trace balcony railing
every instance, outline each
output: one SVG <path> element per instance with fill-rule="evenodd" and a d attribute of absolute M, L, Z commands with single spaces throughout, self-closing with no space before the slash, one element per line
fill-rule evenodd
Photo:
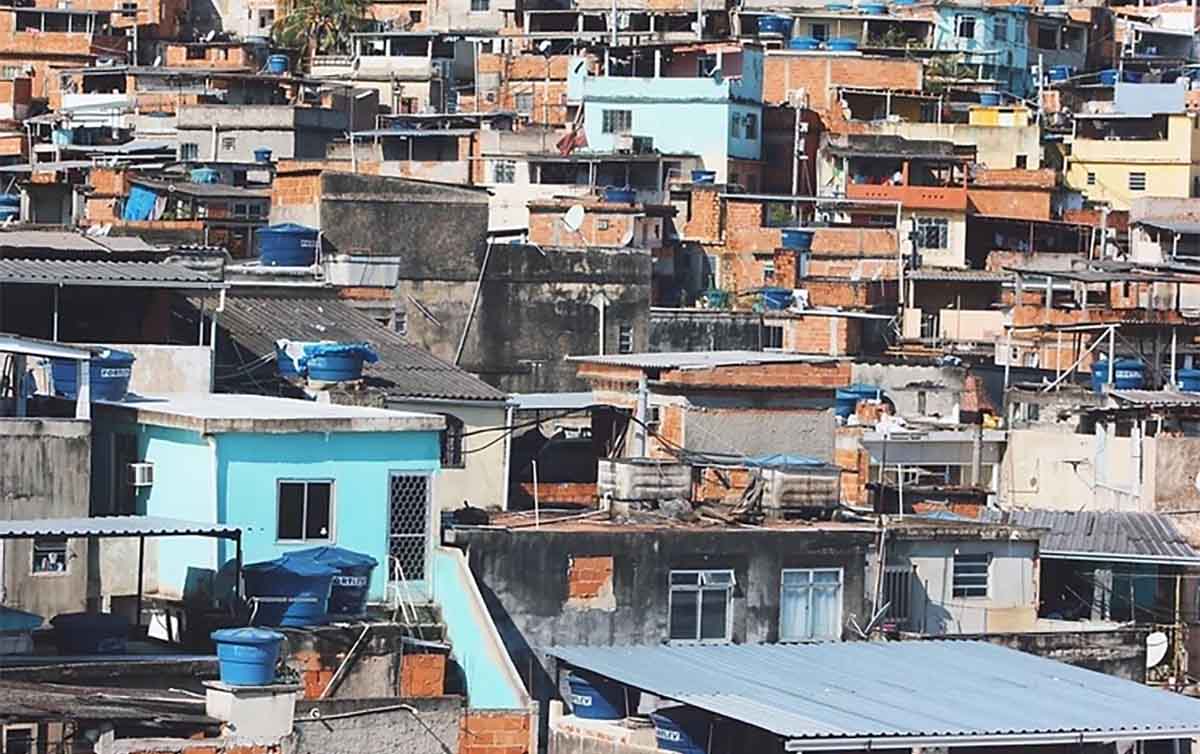
<path fill-rule="evenodd" d="M 877 184 L 863 184 L 849 183 L 846 188 L 846 196 L 850 199 L 877 200 L 899 202 L 904 208 L 921 209 L 939 209 L 965 211 L 967 204 L 967 190 L 965 186 L 936 187 L 928 186 Z"/>

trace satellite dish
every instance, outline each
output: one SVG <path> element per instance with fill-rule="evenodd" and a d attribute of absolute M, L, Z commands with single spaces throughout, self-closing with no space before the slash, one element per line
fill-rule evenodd
<path fill-rule="evenodd" d="M 152 64 L 153 67 L 160 67 L 162 64 L 162 55 L 158 55 L 154 60 Z"/>
<path fill-rule="evenodd" d="M 1160 663 L 1165 657 L 1167 653 L 1169 645 L 1169 640 L 1166 634 L 1160 631 L 1156 631 L 1148 635 L 1146 641 L 1146 668 L 1149 669 L 1154 667 Z"/>
<path fill-rule="evenodd" d="M 567 228 L 572 231 L 578 231 L 582 226 L 585 214 L 585 208 L 581 205 L 572 205 L 563 216 L 562 221 Z"/>
<path fill-rule="evenodd" d="M 212 29 L 204 36 L 203 41 L 206 42 L 211 42 L 216 36 L 218 30 Z"/>

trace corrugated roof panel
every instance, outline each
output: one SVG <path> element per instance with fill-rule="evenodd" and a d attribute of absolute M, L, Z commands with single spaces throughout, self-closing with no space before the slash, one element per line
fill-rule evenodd
<path fill-rule="evenodd" d="M 36 284 L 55 284 L 62 283 L 97 286 L 118 285 L 185 287 L 220 287 L 224 283 L 207 274 L 178 263 L 147 261 L 72 260 L 49 259 L 0 259 L 0 282 Z"/>
<path fill-rule="evenodd" d="M 240 527 L 221 524 L 213 524 L 152 516 L 123 515 L 118 516 L 0 521 L 0 539 L 40 537 L 134 536 L 163 536 L 186 535 L 231 536 L 241 531 Z"/>
<path fill-rule="evenodd" d="M 1200 563 L 1200 555 L 1167 515 L 1145 512 L 1103 511 L 1057 511 L 1037 509 L 1012 509 L 1003 511 L 989 510 L 983 513 L 982 520 L 1024 527 L 1049 530 L 1041 537 L 1041 553 L 1046 556 L 1063 555 L 1095 555 L 1097 560 L 1116 558 L 1127 560 L 1186 562 Z"/>
<path fill-rule="evenodd" d="M 1189 737 L 1200 730 L 1200 701 L 983 642 L 965 641 L 921 641 L 917 642 L 855 642 L 806 645 L 718 645 L 550 648 L 548 653 L 574 665 L 629 685 L 793 739 L 854 739 L 861 743 L 874 739 L 950 737 L 956 739 L 995 737 L 1018 739 L 1024 735 L 1129 732 L 1140 738 Z"/>

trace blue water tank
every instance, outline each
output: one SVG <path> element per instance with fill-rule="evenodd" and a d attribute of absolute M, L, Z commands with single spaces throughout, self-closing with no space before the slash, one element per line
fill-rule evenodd
<path fill-rule="evenodd" d="M 776 311 L 785 309 L 792 304 L 794 295 L 792 290 L 787 288 L 773 287 L 763 288 L 761 293 L 763 308 L 767 310 Z"/>
<path fill-rule="evenodd" d="M 272 683 L 281 645 L 285 637 L 277 632 L 259 628 L 244 627 L 215 630 L 210 634 L 216 645 L 221 682 L 235 686 L 258 686 Z"/>
<path fill-rule="evenodd" d="M 837 2 L 828 4 L 825 9 L 830 12 L 847 12 L 853 10 L 852 6 L 850 4 Z"/>
<path fill-rule="evenodd" d="M 1190 368 L 1185 368 L 1177 370 L 1177 382 L 1180 390 L 1187 392 L 1200 392 L 1200 369 Z"/>
<path fill-rule="evenodd" d="M 279 340 L 275 344 L 277 374 L 286 378 L 301 378 L 307 373 L 307 359 L 311 348 L 319 342 L 306 342 Z"/>
<path fill-rule="evenodd" d="M 20 207 L 21 199 L 19 194 L 0 194 L 0 221 L 10 219 L 17 219 L 20 214 Z"/>
<path fill-rule="evenodd" d="M 710 735 L 712 720 L 711 714 L 694 708 L 680 706 L 659 709 L 649 715 L 655 726 L 655 737 L 659 749 L 688 754 L 706 754 L 706 748 Z"/>
<path fill-rule="evenodd" d="M 806 251 L 810 249 L 815 235 L 815 231 L 807 229 L 790 228 L 781 230 L 781 245 L 785 248 L 796 250 Z"/>
<path fill-rule="evenodd" d="M 795 50 L 817 50 L 820 46 L 820 41 L 812 37 L 793 37 L 789 42 L 789 48 Z"/>
<path fill-rule="evenodd" d="M 567 677 L 572 712 L 579 718 L 601 720 L 610 720 L 621 719 L 636 713 L 640 696 L 640 692 L 604 678 L 572 671 Z"/>
<path fill-rule="evenodd" d="M 1114 380 L 1116 389 L 1141 389 L 1145 383 L 1145 365 L 1141 360 L 1118 358 L 1114 364 Z M 1104 386 L 1108 381 L 1108 359 L 1101 359 L 1094 362 L 1092 366 L 1092 386 L 1094 391 L 1098 393 L 1103 392 Z"/>
<path fill-rule="evenodd" d="M 997 92 L 983 92 L 979 94 L 979 104 L 983 106 L 993 107 L 1001 105 L 1001 95 Z"/>
<path fill-rule="evenodd" d="M 880 3 L 863 3 L 858 6 L 861 13 L 869 15 L 882 15 L 887 12 L 887 8 L 886 4 Z"/>
<path fill-rule="evenodd" d="M 334 577 L 338 575 L 338 569 L 322 564 L 300 561 L 288 561 L 280 559 L 247 565 L 242 570 L 247 597 L 260 598 L 253 613 L 252 624 L 259 626 L 277 626 L 296 627 L 324 625 L 328 622 L 328 601 Z"/>
<path fill-rule="evenodd" d="M 260 263 L 269 266 L 308 267 L 315 263 L 318 244 L 318 230 L 313 228 L 292 223 L 285 223 L 258 229 L 256 233 Z"/>
<path fill-rule="evenodd" d="M 636 191 L 631 188 L 608 187 L 604 189 L 604 199 L 609 202 L 616 203 L 624 203 L 631 204 L 636 201 Z"/>
<path fill-rule="evenodd" d="M 845 418 L 853 414 L 859 401 L 883 398 L 883 393 L 880 387 L 864 384 L 855 384 L 835 391 L 835 414 L 840 417 Z"/>
<path fill-rule="evenodd" d="M 109 613 L 92 613 L 81 612 L 60 614 L 54 617 L 50 622 L 54 628 L 55 643 L 61 655 L 125 654 L 127 647 L 127 641 L 130 624 L 126 618 Z"/>
<path fill-rule="evenodd" d="M 0 633 L 11 632 L 29 632 L 37 629 L 43 624 L 44 620 L 41 616 L 31 613 L 0 605 Z"/>
<path fill-rule="evenodd" d="M 758 18 L 757 28 L 760 35 L 767 34 L 787 37 L 791 35 L 793 26 L 793 18 L 786 16 L 762 16 Z"/>
<path fill-rule="evenodd" d="M 218 170 L 210 168 L 196 168 L 190 171 L 190 179 L 192 183 L 203 184 L 216 184 L 220 183 L 220 174 Z"/>
<path fill-rule="evenodd" d="M 133 366 L 136 357 L 131 353 L 114 349 L 105 349 L 97 356 L 93 356 L 90 362 L 90 396 L 94 400 L 122 401 L 127 394 Z M 54 393 L 60 397 L 75 398 L 78 390 L 76 370 L 77 362 L 69 359 L 51 359 L 51 371 Z"/>
<path fill-rule="evenodd" d="M 826 42 L 826 48 L 831 51 L 847 52 L 857 50 L 858 46 L 858 40 L 851 38 L 835 38 L 831 39 Z"/>
<path fill-rule="evenodd" d="M 288 73 L 290 63 L 287 55 L 278 54 L 274 54 L 267 57 L 267 72 L 274 75 L 284 75 Z"/>
<path fill-rule="evenodd" d="M 365 612 L 371 576 L 378 562 L 374 557 L 335 546 L 321 546 L 288 552 L 281 558 L 286 561 L 305 561 L 335 568 L 339 572 L 333 579 L 327 610 L 329 614 L 356 616 Z"/>
<path fill-rule="evenodd" d="M 1068 80 L 1073 74 L 1074 70 L 1072 66 L 1061 65 L 1057 66 L 1052 66 L 1048 68 L 1048 77 L 1050 82 L 1060 82 Z"/>
<path fill-rule="evenodd" d="M 314 344 L 305 348 L 307 356 L 305 367 L 308 379 L 325 382 L 340 382 L 361 379 L 364 363 L 375 363 L 379 358 L 368 343 L 341 343 L 331 342 Z"/>
<path fill-rule="evenodd" d="M 1116 69 L 1104 69 L 1099 72 L 1099 83 L 1105 86 L 1114 86 L 1117 82 L 1120 72 Z"/>
<path fill-rule="evenodd" d="M 694 184 L 710 184 L 715 183 L 716 175 L 716 171 L 702 170 L 691 170 L 691 179 Z"/>
<path fill-rule="evenodd" d="M 268 148 L 258 148 L 253 151 L 255 161 L 261 163 L 269 163 L 272 159 L 273 151 Z"/>

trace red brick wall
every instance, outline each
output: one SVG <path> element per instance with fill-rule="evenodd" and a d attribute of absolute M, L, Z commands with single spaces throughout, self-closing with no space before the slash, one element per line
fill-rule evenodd
<path fill-rule="evenodd" d="M 585 214 L 582 226 L 576 231 L 569 230 L 563 222 L 564 208 L 545 209 L 530 207 L 529 241 L 539 245 L 580 247 L 585 246 L 619 247 L 629 234 L 634 223 L 634 216 L 629 213 L 606 212 L 594 209 Z"/>
<path fill-rule="evenodd" d="M 529 714 L 521 712 L 468 710 L 464 714 L 460 727 L 459 754 L 527 754 L 530 750 L 531 728 L 531 719 Z"/>
<path fill-rule="evenodd" d="M 833 86 L 848 86 L 877 89 L 901 89 L 920 90 L 923 82 L 922 65 L 919 61 L 865 57 L 841 58 L 825 55 L 799 55 L 791 53 L 767 54 L 764 69 L 764 103 L 779 104 L 787 102 L 787 93 L 791 90 L 804 89 L 808 95 L 808 108 L 825 114 L 831 110 L 834 103 L 832 92 Z"/>
<path fill-rule="evenodd" d="M 750 367 L 734 366 L 687 370 L 674 370 L 663 372 L 660 377 L 661 382 L 676 385 L 766 388 L 775 387 L 783 389 L 815 388 L 822 389 L 844 387 L 850 381 L 850 365 L 845 362 L 823 363 L 787 363 L 758 365 Z"/>
<path fill-rule="evenodd" d="M 592 599 L 600 596 L 606 591 L 611 592 L 614 564 L 612 556 L 593 556 L 589 557 L 571 557 L 568 569 L 568 599 Z"/>
<path fill-rule="evenodd" d="M 998 217 L 1037 220 L 1049 220 L 1051 216 L 1051 200 L 1052 190 L 1020 189 L 1010 188 L 979 188 L 973 187 L 968 190 L 968 200 L 975 214 Z"/>
<path fill-rule="evenodd" d="M 403 698 L 426 697 L 438 697 L 444 695 L 446 663 L 447 659 L 446 654 L 436 653 L 415 653 L 403 655 L 401 662 L 401 678 L 399 694 Z"/>
<path fill-rule="evenodd" d="M 690 194 L 690 212 L 687 222 L 683 224 L 681 233 L 685 239 L 703 242 L 717 242 L 721 240 L 722 230 L 720 190 L 716 187 L 693 187 Z"/>

